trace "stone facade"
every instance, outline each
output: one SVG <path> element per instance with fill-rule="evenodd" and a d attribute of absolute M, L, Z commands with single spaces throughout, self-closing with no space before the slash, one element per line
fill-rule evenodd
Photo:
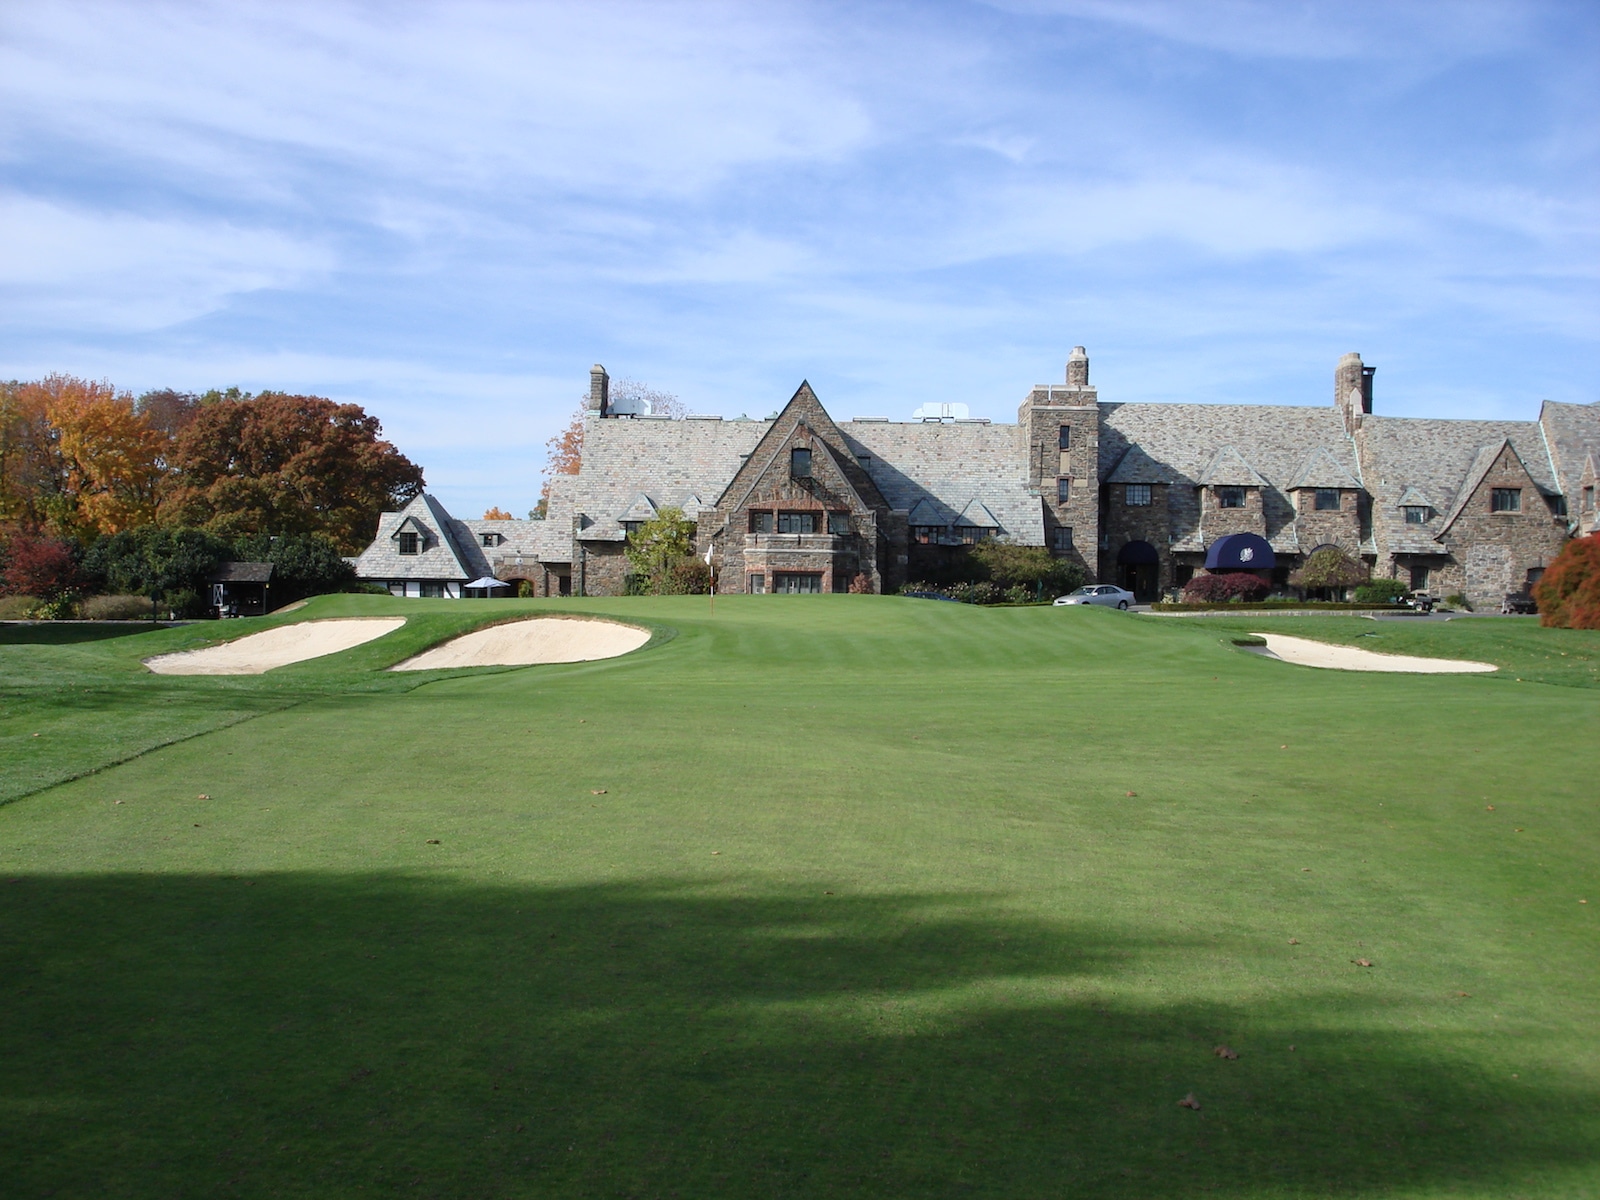
<path fill-rule="evenodd" d="M 1271 547 L 1277 584 L 1318 547 L 1336 545 L 1380 574 L 1489 607 L 1535 580 L 1569 537 L 1600 529 L 1600 405 L 1545 404 L 1534 422 L 1391 418 L 1374 413 L 1374 370 L 1350 353 L 1336 363 L 1332 406 L 1106 402 L 1090 382 L 1088 354 L 1074 347 L 1063 383 L 1028 388 L 1014 425 L 959 419 L 834 421 L 805 382 L 780 413 L 768 419 L 666 418 L 613 406 L 604 367 L 592 369 L 580 471 L 552 481 L 547 518 L 536 522 L 456 522 L 430 496 L 382 519 L 377 537 L 358 565 L 361 577 L 419 585 L 433 595 L 485 573 L 527 582 L 535 594 L 620 594 L 626 587 L 628 529 L 673 505 L 695 522 L 699 553 L 710 551 L 721 592 L 844 591 L 858 578 L 873 591 L 889 591 L 943 565 L 986 536 L 1037 545 L 1149 600 L 1202 570 L 1209 551 L 1229 533 L 1259 534 Z M 418 532 L 419 554 L 399 553 L 406 531 Z"/>

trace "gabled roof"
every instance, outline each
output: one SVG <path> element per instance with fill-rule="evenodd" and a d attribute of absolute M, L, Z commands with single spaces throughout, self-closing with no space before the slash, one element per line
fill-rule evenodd
<path fill-rule="evenodd" d="M 659 514 L 657 507 L 649 497 L 641 492 L 636 495 L 628 508 L 617 516 L 617 522 L 644 522 L 655 520 Z"/>
<path fill-rule="evenodd" d="M 801 429 L 805 429 L 827 450 L 826 459 L 836 477 L 835 484 L 843 488 L 845 498 L 855 506 L 875 510 L 888 508 L 888 504 L 807 381 L 803 381 L 718 497 L 717 508 L 736 511 L 746 504 L 757 487 L 776 470 L 787 476 L 787 452 Z M 813 459 L 814 473 L 818 465 Z"/>
<path fill-rule="evenodd" d="M 1496 441 L 1479 449 L 1456 496 L 1455 502 L 1442 524 L 1439 532 L 1440 536 L 1449 529 L 1464 510 L 1474 493 L 1497 460 L 1502 450 L 1509 450 L 1521 468 L 1538 487 L 1538 483 L 1527 470 L 1526 464 L 1508 438 L 1503 437 Z"/>
<path fill-rule="evenodd" d="M 1600 477 L 1600 464 L 1595 453 L 1591 452 L 1586 456 L 1584 465 L 1579 477 L 1579 484 L 1594 484 Z"/>
<path fill-rule="evenodd" d="M 434 497 L 425 493 L 412 500 L 402 511 L 381 514 L 377 533 L 372 543 L 355 561 L 357 577 L 365 579 L 468 580 L 490 572 L 469 529 L 451 516 Z M 400 555 L 397 534 L 404 528 L 416 529 L 422 536 L 422 545 L 417 555 Z"/>
<path fill-rule="evenodd" d="M 1172 484 L 1176 478 L 1176 473 L 1170 468 L 1156 461 L 1140 446 L 1134 445 L 1127 449 L 1104 481 L 1113 484 Z"/>
<path fill-rule="evenodd" d="M 1319 446 L 1312 451 L 1288 486 L 1289 490 L 1300 489 L 1361 489 L 1361 484 L 1333 455 L 1326 447 Z"/>
<path fill-rule="evenodd" d="M 1266 482 L 1233 445 L 1226 445 L 1218 450 L 1198 479 L 1198 483 L 1204 486 L 1240 486 L 1267 487 Z"/>
<path fill-rule="evenodd" d="M 1407 485 L 1395 503 L 1395 507 L 1424 507 L 1431 508 L 1435 507 L 1422 490 L 1413 485 Z"/>
<path fill-rule="evenodd" d="M 989 509 L 979 499 L 973 498 L 963 509 L 955 522 L 956 527 L 966 527 L 996 529 L 1000 528 L 1000 523 Z"/>
<path fill-rule="evenodd" d="M 936 526 L 945 526 L 949 524 L 947 515 L 931 498 L 923 497 L 916 500 L 909 512 L 908 525 L 921 527 Z"/>
<path fill-rule="evenodd" d="M 707 507 L 697 494 L 690 493 L 679 506 L 686 519 L 693 521 L 698 519 L 701 512 Z"/>

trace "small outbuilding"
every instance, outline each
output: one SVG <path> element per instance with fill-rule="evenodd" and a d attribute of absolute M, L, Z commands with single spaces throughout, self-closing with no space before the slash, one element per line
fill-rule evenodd
<path fill-rule="evenodd" d="M 212 589 L 212 606 L 218 617 L 244 617 L 265 615 L 268 611 L 268 595 L 275 564 L 260 562 L 224 562 L 208 579 Z"/>

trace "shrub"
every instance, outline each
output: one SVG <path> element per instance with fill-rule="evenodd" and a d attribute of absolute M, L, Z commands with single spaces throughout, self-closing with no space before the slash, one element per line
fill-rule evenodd
<path fill-rule="evenodd" d="M 104 595 L 88 598 L 80 603 L 80 615 L 86 620 L 120 620 L 151 619 L 152 605 L 148 597 L 132 595 Z"/>
<path fill-rule="evenodd" d="M 23 595 L 0 596 L 0 620 L 26 620 L 35 619 L 34 614 L 40 603 L 39 597 Z"/>
<path fill-rule="evenodd" d="M 1184 587 L 1183 600 L 1190 603 L 1243 602 L 1258 602 L 1270 594 L 1271 586 L 1268 581 L 1247 573 L 1236 572 L 1224 574 L 1208 574 L 1195 577 Z"/>
<path fill-rule="evenodd" d="M 1070 592 L 1085 582 L 1085 573 L 1078 564 L 1053 557 L 1044 547 L 1018 545 L 1005 538 L 991 538 L 973 545 L 968 552 L 969 559 L 982 570 L 984 578 L 1002 589 L 1021 588 L 1026 590 L 1028 599 L 1047 593 L 1053 596 Z"/>
<path fill-rule="evenodd" d="M 849 581 L 849 594 L 873 594 L 873 588 L 871 578 L 864 573 L 859 572 Z"/>
<path fill-rule="evenodd" d="M 534 586 L 529 580 L 518 580 L 516 587 L 516 597 L 520 599 L 534 598 L 536 594 Z"/>
<path fill-rule="evenodd" d="M 16 532 L 6 539 L 0 551 L 0 594 L 34 596 L 47 603 L 69 597 L 81 587 L 82 581 L 76 554 L 72 546 L 60 540 L 34 533 Z"/>
<path fill-rule="evenodd" d="M 1324 546 L 1312 552 L 1300 569 L 1290 575 L 1290 584 L 1311 591 L 1322 591 L 1340 589 L 1363 583 L 1367 577 L 1366 568 L 1336 546 Z"/>
<path fill-rule="evenodd" d="M 1541 625 L 1550 627 L 1583 629 L 1600 629 L 1600 533 L 1568 542 L 1532 590 L 1539 608 Z"/>
<path fill-rule="evenodd" d="M 711 582 L 711 572 L 709 567 L 702 559 L 689 555 L 671 560 L 664 564 L 652 590 L 656 595 L 702 595 L 709 593 Z"/>
<path fill-rule="evenodd" d="M 1358 603 L 1382 604 L 1399 602 L 1410 589 L 1403 581 L 1393 578 L 1374 578 L 1356 588 L 1353 598 Z"/>
<path fill-rule="evenodd" d="M 1457 593 L 1449 595 L 1445 599 L 1445 603 L 1452 607 L 1462 609 L 1466 611 L 1473 611 L 1470 603 L 1465 595 L 1461 593 Z"/>

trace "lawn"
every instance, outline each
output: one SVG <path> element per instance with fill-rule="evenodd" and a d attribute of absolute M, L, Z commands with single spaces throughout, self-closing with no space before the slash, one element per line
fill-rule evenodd
<path fill-rule="evenodd" d="M 1490 620 L 1380 630 L 1379 649 L 1501 662 L 1496 676 L 1386 676 L 1295 668 L 1235 649 L 1233 619 L 1164 619 L 1081 608 L 982 609 L 894 597 L 702 598 L 459 603 L 330 597 L 287 617 L 52 644 L 14 628 L 0 643 L 0 868 L 0 1190 L 19 1196 L 874 1197 L 1588 1197 L 1600 1193 L 1599 637 Z M 548 609 L 623 616 L 660 632 L 645 650 L 609 662 L 401 677 L 379 669 L 454 631 Z M 291 618 L 396 612 L 412 617 L 406 629 L 350 652 L 257 677 L 191 680 L 145 674 L 142 656 Z M 1375 623 L 1331 616 L 1283 630 L 1352 641 Z"/>

